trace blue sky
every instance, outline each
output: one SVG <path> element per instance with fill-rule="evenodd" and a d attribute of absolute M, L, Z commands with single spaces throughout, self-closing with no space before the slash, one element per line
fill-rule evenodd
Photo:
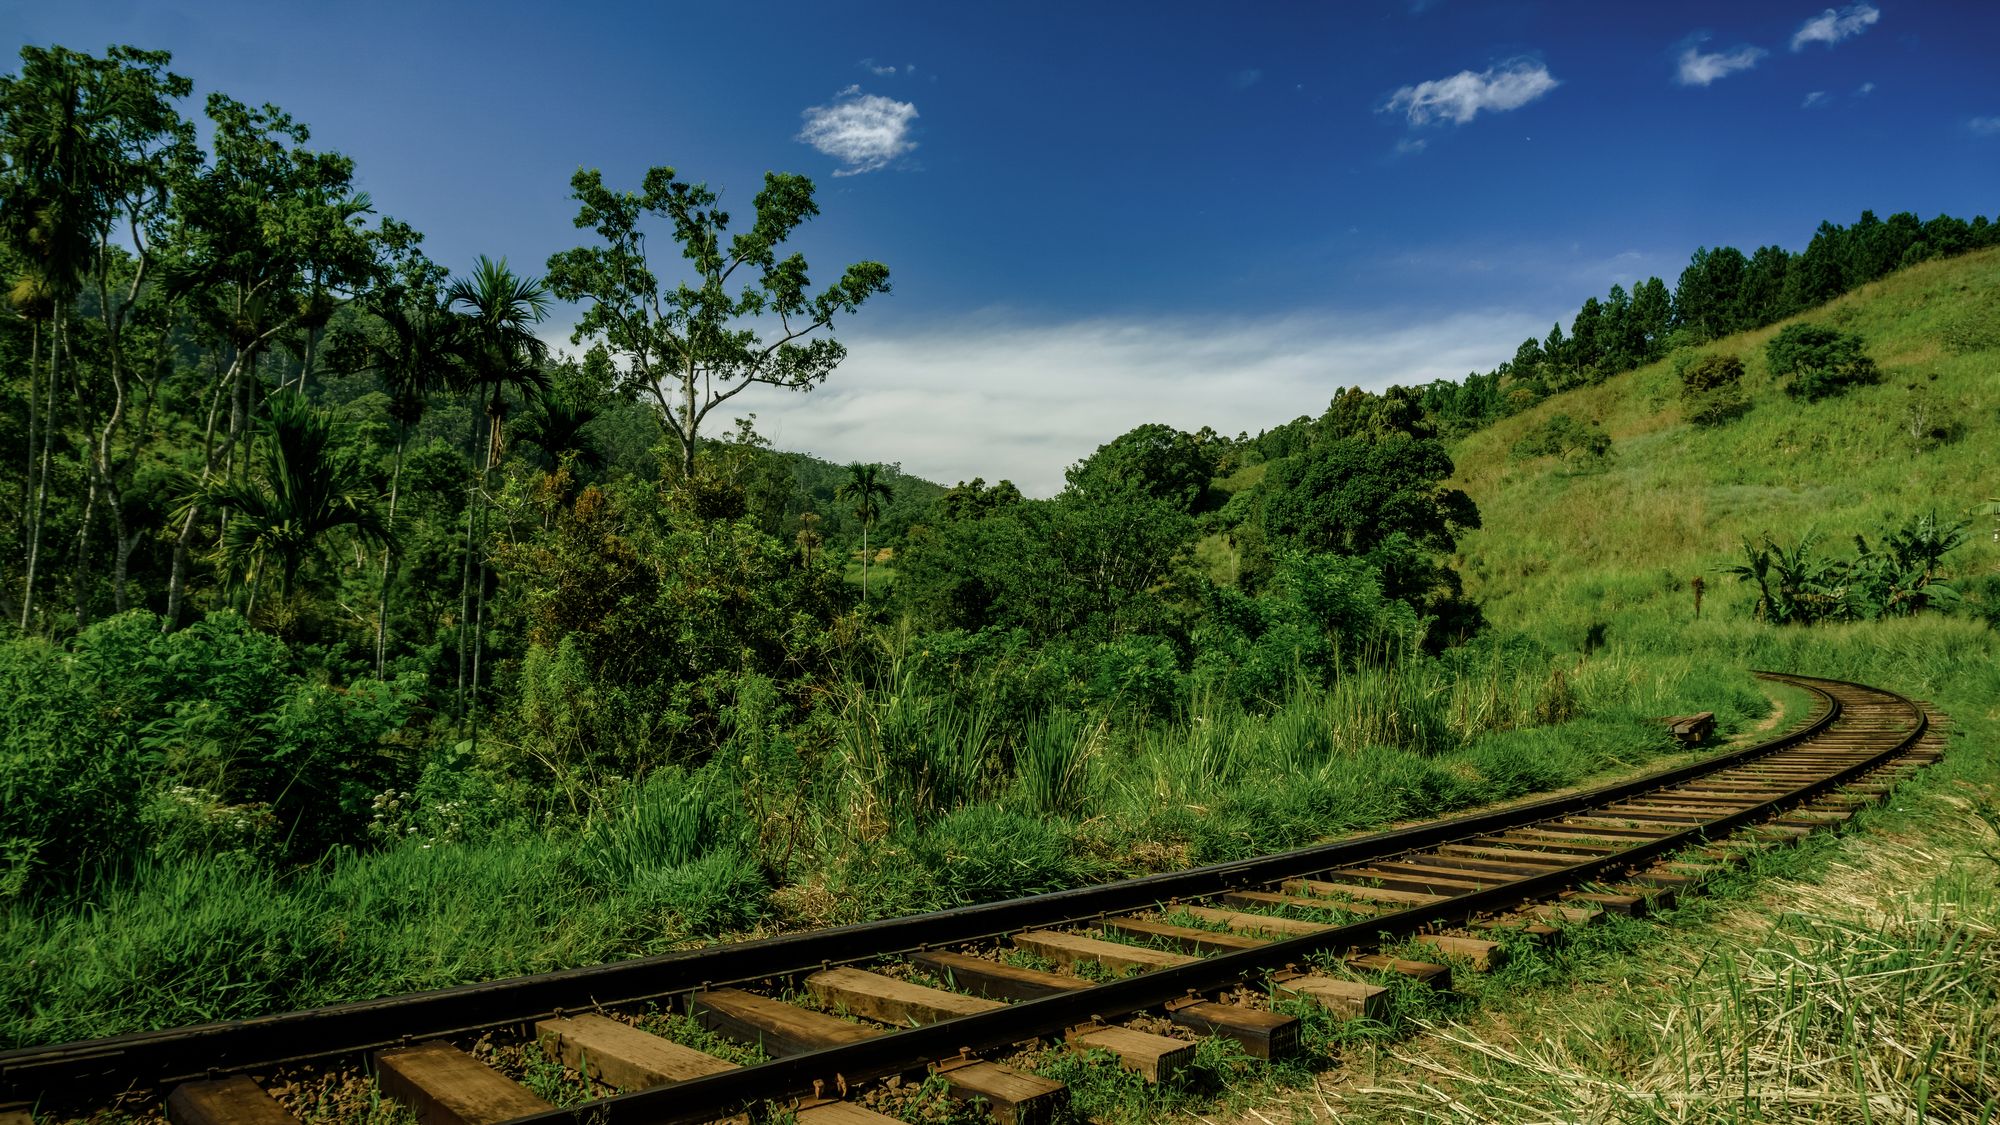
<path fill-rule="evenodd" d="M 860 256 L 889 263 L 896 288 L 843 331 L 849 363 L 811 396 L 751 392 L 738 400 L 780 444 L 832 457 L 892 460 L 940 480 L 1009 476 L 1033 493 L 1052 491 L 1065 464 L 1141 421 L 1252 430 L 1320 409 L 1338 384 L 1384 385 L 1489 368 L 1594 293 L 1656 273 L 1672 282 L 1697 244 L 1801 246 L 1822 217 L 1848 223 L 1862 210 L 1992 215 L 2000 198 L 2000 70 L 1991 63 L 2000 4 L 1554 3 L 1409 0 L 1369 4 L 823 4 L 205 3 L 0 0 L 0 26 L 13 40 L 97 50 L 115 41 L 169 49 L 198 89 L 279 104 L 313 127 L 315 143 L 352 154 L 379 209 L 425 230 L 431 255 L 457 270 L 484 252 L 537 271 L 549 253 L 577 243 L 566 180 L 582 164 L 625 186 L 658 162 L 722 188 L 743 215 L 765 169 L 813 175 L 824 213 L 798 242 L 823 275 Z"/>

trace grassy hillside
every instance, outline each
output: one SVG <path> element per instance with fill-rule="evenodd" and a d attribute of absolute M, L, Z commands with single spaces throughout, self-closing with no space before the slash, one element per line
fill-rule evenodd
<path fill-rule="evenodd" d="M 1752 410 L 1736 421 L 1705 431 L 1682 421 L 1672 358 L 1551 399 L 1465 439 L 1454 452 L 1460 485 L 1476 499 L 1486 526 L 1460 543 L 1467 582 L 1497 624 L 1526 629 L 1560 645 L 1581 646 L 1595 625 L 1611 644 L 1630 631 L 1686 622 L 1694 615 L 1689 579 L 1701 575 L 1708 586 L 1702 615 L 1747 615 L 1754 594 L 1718 569 L 1740 558 L 1742 537 L 1769 534 L 1786 543 L 1817 527 L 1826 550 L 1851 554 L 1853 532 L 1878 533 L 1908 516 L 1935 508 L 1941 519 L 1972 518 L 1975 534 L 1949 559 L 1956 575 L 1977 581 L 1996 572 L 2000 551 L 1985 504 L 2000 493 L 2000 251 L 1987 251 L 1905 270 L 1796 319 L 1706 344 L 1694 354 L 1733 353 L 1743 360 Z M 1802 320 L 1860 334 L 1884 376 L 1881 383 L 1812 405 L 1786 396 L 1766 365 L 1763 346 L 1783 327 Z M 1556 414 L 1598 421 L 1613 438 L 1613 455 L 1603 469 L 1571 473 L 1551 459 L 1514 460 L 1510 450 L 1523 435 Z M 1944 417 L 1956 431 L 1945 440 L 1912 440 L 1912 405 L 1926 404 L 1933 418 Z"/>

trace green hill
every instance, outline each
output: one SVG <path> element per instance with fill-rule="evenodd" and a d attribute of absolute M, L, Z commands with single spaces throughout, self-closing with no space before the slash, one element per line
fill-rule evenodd
<path fill-rule="evenodd" d="M 1699 575 L 1707 584 L 1703 615 L 1747 616 L 1755 591 L 1720 571 L 1742 557 L 1742 540 L 1768 534 L 1785 545 L 1816 528 L 1824 551 L 1851 553 L 1854 533 L 1878 534 L 1910 516 L 1935 509 L 1941 520 L 1972 519 L 1974 533 L 1949 559 L 1952 572 L 1978 601 L 2000 562 L 1989 504 L 1999 494 L 2000 370 L 2000 251 L 1990 250 L 1906 269 L 1801 316 L 1692 349 L 1693 356 L 1732 353 L 1742 359 L 1751 410 L 1735 421 L 1705 430 L 1682 420 L 1674 357 L 1559 395 L 1463 439 L 1454 450 L 1458 484 L 1476 500 L 1486 525 L 1460 542 L 1462 572 L 1496 624 L 1524 629 L 1562 646 L 1581 647 L 1592 634 L 1614 642 L 1626 627 L 1684 621 L 1695 613 L 1689 581 Z M 1824 324 L 1863 337 L 1883 381 L 1816 404 L 1787 396 L 1766 365 L 1765 344 L 1788 324 Z M 1600 423 L 1613 442 L 1602 466 L 1576 472 L 1553 458 L 1520 459 L 1513 449 L 1524 436 L 1558 414 Z"/>

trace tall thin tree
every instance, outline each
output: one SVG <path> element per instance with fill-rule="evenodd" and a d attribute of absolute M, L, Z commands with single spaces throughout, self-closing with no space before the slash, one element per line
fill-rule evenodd
<path fill-rule="evenodd" d="M 869 530 L 880 515 L 883 508 L 892 498 L 892 489 L 881 477 L 881 465 L 855 462 L 848 466 L 848 477 L 835 490 L 836 499 L 851 503 L 852 512 L 861 523 L 863 540 L 862 569 L 863 605 L 866 606 L 868 598 L 868 574 L 873 555 L 869 545 Z"/>
<path fill-rule="evenodd" d="M 462 578 L 460 632 L 460 704 L 475 741 L 477 737 L 476 697 L 483 640 L 486 565 L 480 541 L 491 473 L 502 455 L 508 390 L 532 400 L 549 391 L 550 381 L 541 366 L 547 350 L 532 328 L 545 314 L 550 297 L 541 279 L 514 274 L 503 259 L 496 261 L 481 255 L 469 276 L 454 280 L 448 291 L 449 304 L 464 313 L 459 339 L 464 388 L 484 398 L 488 432 L 483 464 L 478 470 L 468 502 L 465 568 Z M 473 626 L 468 678 L 464 624 L 469 611 Z M 471 605 L 475 572 L 477 580 L 477 601 Z"/>
<path fill-rule="evenodd" d="M 365 302 L 380 323 L 383 335 L 367 344 L 369 360 L 388 395 L 388 415 L 397 428 L 386 523 L 393 540 L 405 453 L 409 437 L 427 410 L 430 396 L 448 384 L 458 343 L 459 321 L 436 291 L 395 285 L 378 291 Z M 375 650 L 377 678 L 385 674 L 388 606 L 395 555 L 392 545 L 384 548 L 378 598 Z"/>

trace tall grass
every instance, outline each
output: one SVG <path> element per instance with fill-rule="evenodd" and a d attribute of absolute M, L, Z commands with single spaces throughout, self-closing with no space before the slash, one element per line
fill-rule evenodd
<path fill-rule="evenodd" d="M 888 689 L 874 692 L 856 685 L 841 720 L 839 750 L 856 808 L 857 823 L 882 829 L 900 820 L 922 821 L 963 806 L 976 797 L 999 757 L 998 731 L 990 708 L 923 691 L 905 674 Z"/>

